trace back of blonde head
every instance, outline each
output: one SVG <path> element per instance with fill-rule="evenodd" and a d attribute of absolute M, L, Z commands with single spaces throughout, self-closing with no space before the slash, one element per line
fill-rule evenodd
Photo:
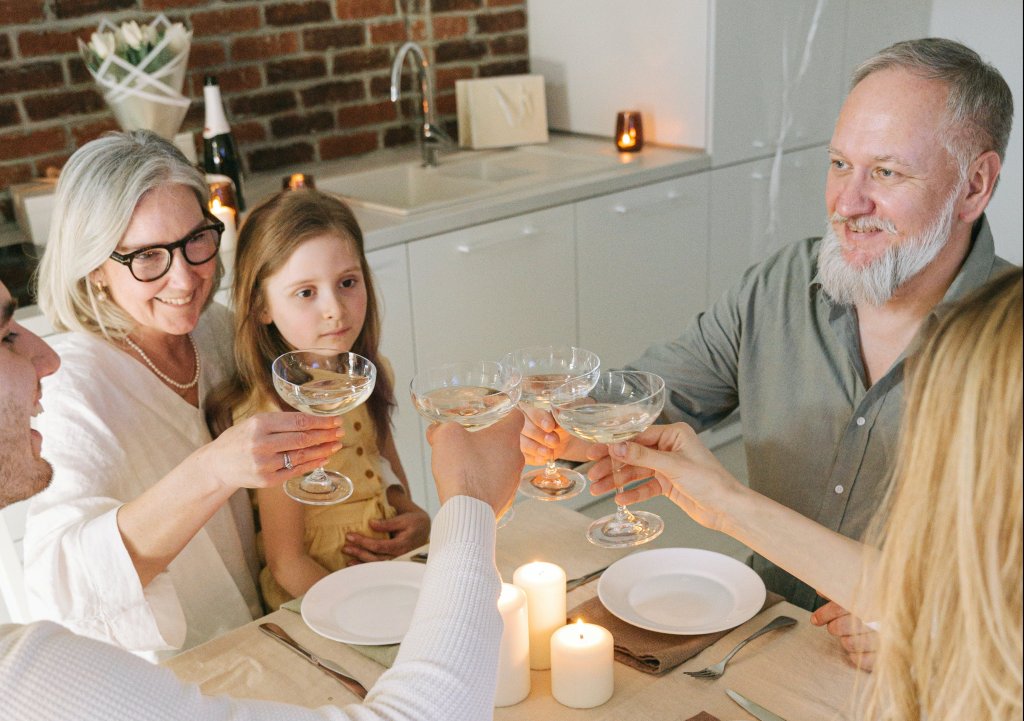
<path fill-rule="evenodd" d="M 884 530 L 875 536 L 883 548 L 878 580 L 881 639 L 866 718 L 905 721 L 1022 718 L 1022 505 L 1022 273 L 1018 268 L 986 285 L 938 321 L 908 369 L 910 376 L 899 457 Z"/>
<path fill-rule="evenodd" d="M 180 184 L 193 190 L 201 207 L 205 208 L 209 191 L 203 176 L 173 144 L 148 131 L 109 133 L 84 145 L 72 155 L 61 172 L 56 191 L 56 206 L 46 248 L 39 266 L 37 288 L 38 304 L 52 325 L 59 331 L 82 331 L 115 338 L 122 337 L 132 329 L 134 321 L 112 301 L 101 302 L 88 276 L 108 259 L 126 232 L 137 204 L 145 193 L 163 185 Z M 217 287 L 222 271 L 218 263 Z"/>

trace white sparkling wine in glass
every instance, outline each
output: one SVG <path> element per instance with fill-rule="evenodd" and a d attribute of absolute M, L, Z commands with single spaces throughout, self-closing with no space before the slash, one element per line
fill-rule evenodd
<path fill-rule="evenodd" d="M 502 418 L 515 406 L 515 402 L 509 393 L 482 386 L 450 386 L 435 389 L 413 397 L 417 410 L 430 419 L 440 422 L 452 421 L 458 423 L 471 432 L 488 427 Z"/>
<path fill-rule="evenodd" d="M 274 386 L 280 397 L 291 406 L 303 413 L 316 416 L 340 416 L 364 403 L 374 389 L 376 378 L 376 368 L 370 360 L 354 353 L 320 349 L 290 351 L 276 358 L 271 367 Z M 283 487 L 286 494 L 298 502 L 314 505 L 327 505 L 343 502 L 355 491 L 353 481 L 342 473 L 321 466 L 305 476 L 288 478 Z"/>
<path fill-rule="evenodd" d="M 555 390 L 572 380 L 573 376 L 568 373 L 548 373 L 546 374 L 534 374 L 524 377 L 522 381 L 522 395 L 521 402 L 532 407 L 542 410 L 549 410 L 551 398 Z"/>
<path fill-rule="evenodd" d="M 629 440 L 644 430 L 656 420 L 658 413 L 651 412 L 617 404 L 599 403 L 592 403 L 567 407 L 555 408 L 554 414 L 558 423 L 573 435 L 587 441 L 606 444 Z"/>
<path fill-rule="evenodd" d="M 277 390 L 291 406 L 304 413 L 319 416 L 327 416 L 344 414 L 364 402 L 373 390 L 375 380 L 367 376 L 355 375 L 320 369 L 311 369 L 307 372 L 313 379 L 296 386 L 287 385 L 276 379 Z"/>
<path fill-rule="evenodd" d="M 665 402 L 665 387 L 663 379 L 654 374 L 640 371 L 609 371 L 601 374 L 586 397 L 574 397 L 570 394 L 558 392 L 551 401 L 553 417 L 560 426 L 574 436 L 593 443 L 610 444 L 632 439 L 651 425 L 659 415 Z M 657 537 L 664 528 L 664 522 L 656 514 L 645 511 L 633 511 L 618 503 L 616 513 L 598 519 L 591 524 L 587 533 L 588 540 L 600 546 L 610 548 L 623 548 L 645 543 Z M 613 462 L 612 477 L 616 487 L 620 487 L 619 476 L 622 467 Z"/>

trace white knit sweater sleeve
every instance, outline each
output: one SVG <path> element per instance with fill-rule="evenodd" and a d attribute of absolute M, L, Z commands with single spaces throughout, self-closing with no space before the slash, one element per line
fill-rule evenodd
<path fill-rule="evenodd" d="M 147 721 L 159 719 L 205 720 L 240 719 L 287 721 L 330 719 L 337 721 L 479 721 L 492 718 L 498 649 L 502 627 L 496 604 L 501 584 L 494 563 L 494 514 L 485 503 L 466 497 L 455 497 L 442 506 L 433 524 L 430 558 L 416 611 L 395 665 L 380 678 L 362 705 L 311 710 L 282 704 L 203 696 L 196 686 L 181 683 L 168 669 L 152 665 L 115 647 L 75 635 L 50 622 L 0 627 L 0 692 L 5 718 L 32 721 L 75 718 L 84 721 Z"/>

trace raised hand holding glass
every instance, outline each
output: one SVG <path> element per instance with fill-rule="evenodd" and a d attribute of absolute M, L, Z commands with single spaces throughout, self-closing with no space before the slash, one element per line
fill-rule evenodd
<path fill-rule="evenodd" d="M 521 404 L 549 412 L 552 395 L 557 390 L 564 399 L 585 396 L 595 384 L 599 375 L 600 361 L 597 355 L 589 351 L 571 346 L 537 346 L 516 350 L 506 355 L 502 363 L 519 369 L 523 377 L 522 384 Z M 543 468 L 531 470 L 523 474 L 519 489 L 525 496 L 547 501 L 565 500 L 578 495 L 586 487 L 586 478 L 577 471 L 559 468 L 551 457 Z"/>
<path fill-rule="evenodd" d="M 652 424 L 660 414 L 665 402 L 665 388 L 663 379 L 655 374 L 635 371 L 610 371 L 601 374 L 588 394 L 582 398 L 570 392 L 556 391 L 551 403 L 553 416 L 558 424 L 571 434 L 586 441 L 608 444 L 632 439 Z M 600 518 L 591 524 L 587 533 L 588 540 L 596 545 L 612 548 L 628 547 L 645 543 L 657 537 L 664 530 L 664 522 L 656 514 L 643 511 L 632 512 L 624 506 L 618 504 L 616 513 Z M 615 485 L 619 487 L 618 473 L 622 468 L 613 464 L 612 468 Z"/>
<path fill-rule="evenodd" d="M 272 364 L 273 384 L 281 398 L 292 407 L 304 413 L 321 416 L 342 415 L 363 403 L 373 391 L 377 371 L 373 363 L 360 355 L 327 349 L 314 349 L 288 352 L 278 357 Z M 328 505 L 342 502 L 352 495 L 354 488 L 352 480 L 338 471 L 325 470 L 322 466 L 303 478 L 291 478 L 283 485 L 287 495 L 299 502 L 312 505 Z"/>

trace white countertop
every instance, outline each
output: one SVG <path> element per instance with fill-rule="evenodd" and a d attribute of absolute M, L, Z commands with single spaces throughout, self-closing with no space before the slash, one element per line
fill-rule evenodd
<path fill-rule="evenodd" d="M 564 134 L 552 134 L 547 148 L 582 157 L 603 157 L 616 162 L 597 172 L 511 188 L 507 192 L 468 198 L 461 202 L 404 216 L 351 205 L 363 230 L 368 251 L 508 217 L 702 171 L 710 168 L 710 157 L 701 150 L 659 147 L 648 145 L 639 153 L 618 153 L 611 139 Z M 312 174 L 318 183 L 332 176 L 357 172 L 394 164 L 419 161 L 420 155 L 417 145 L 375 152 L 353 158 L 278 169 L 252 178 L 246 185 L 246 195 L 250 200 L 250 207 L 281 188 L 281 179 L 294 172 Z M 493 151 L 457 150 L 439 155 L 439 165 L 452 161 L 453 152 L 461 157 L 475 153 L 485 154 Z"/>

